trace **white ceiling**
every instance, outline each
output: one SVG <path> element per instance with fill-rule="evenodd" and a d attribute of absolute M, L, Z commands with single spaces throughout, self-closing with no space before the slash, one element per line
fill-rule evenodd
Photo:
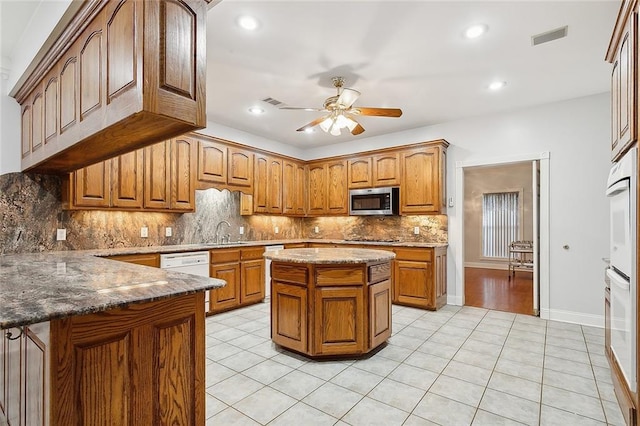
<path fill-rule="evenodd" d="M 472 116 L 499 112 L 609 91 L 611 66 L 603 60 L 619 6 L 620 0 L 592 1 L 396 1 L 222 0 L 209 9 L 207 23 L 207 120 L 302 148 L 360 139 Z M 320 107 L 327 97 L 336 95 L 330 81 L 333 76 L 345 77 L 346 85 L 363 93 L 354 106 L 403 108 L 401 118 L 365 117 L 358 118 L 367 131 L 359 136 L 346 135 L 335 137 L 318 130 L 312 135 L 294 131 L 322 114 L 318 112 L 280 110 L 261 101 L 268 96 L 292 106 Z M 0 56 L 11 58 L 33 11 L 54 0 L 15 1 L 0 0 Z M 532 47 L 530 37 L 565 25 L 569 26 L 567 38 Z M 468 26 L 477 23 L 489 25 L 489 32 L 478 39 L 465 39 L 462 34 Z M 236 25 L 237 18 L 247 13 L 260 21 L 259 29 L 249 33 Z M 495 79 L 507 81 L 507 86 L 499 92 L 490 92 L 486 86 Z M 266 111 L 261 116 L 250 115 L 248 107 L 261 105 Z"/>
<path fill-rule="evenodd" d="M 619 1 L 343 1 L 264 1 L 223 0 L 208 12 L 207 33 L 207 120 L 300 147 L 323 145 L 404 130 L 462 118 L 536 105 L 609 91 L 611 66 L 603 60 L 619 6 Z M 404 115 L 399 118 L 363 117 L 358 119 L 367 131 L 361 135 L 331 136 L 319 130 L 312 134 L 294 131 L 323 113 L 281 110 L 260 101 L 269 96 L 291 106 L 321 107 L 325 98 L 336 94 L 331 82 L 331 76 L 345 76 L 347 85 L 362 93 L 355 106 L 401 107 Z M 569 25 L 567 38 L 532 47 L 531 36 L 564 26 Z M 471 40 L 463 38 L 464 29 L 477 22 L 489 25 L 489 31 L 482 38 Z M 248 32 L 235 25 L 237 18 L 246 13 L 260 20 L 258 31 Z M 490 92 L 486 86 L 495 79 L 507 81 L 507 86 L 499 92 Z M 252 105 L 262 105 L 266 112 L 258 117 L 247 112 Z"/>

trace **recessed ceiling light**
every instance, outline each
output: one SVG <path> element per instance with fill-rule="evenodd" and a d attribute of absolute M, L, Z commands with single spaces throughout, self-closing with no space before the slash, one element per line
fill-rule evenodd
<path fill-rule="evenodd" d="M 495 81 L 491 83 L 490 83 L 488 87 L 490 90 L 495 91 L 499 90 L 505 87 L 506 86 L 506 82 L 504 81 Z"/>
<path fill-rule="evenodd" d="M 238 25 L 242 28 L 249 31 L 252 31 L 257 29 L 259 25 L 258 21 L 253 17 L 251 16 L 246 15 L 239 18 L 238 19 Z"/>
<path fill-rule="evenodd" d="M 306 133 L 311 134 L 309 133 L 314 133 L 315 131 L 315 129 L 313 128 L 307 128 L 303 131 Z"/>
<path fill-rule="evenodd" d="M 488 31 L 488 26 L 484 24 L 477 24 L 479 25 L 474 25 L 466 29 L 465 33 L 464 33 L 467 38 L 471 39 L 476 38 L 482 35 Z"/>
<path fill-rule="evenodd" d="M 259 107 L 254 107 L 256 106 L 249 108 L 249 110 L 248 111 L 253 114 L 259 115 L 264 113 L 265 112 L 264 109 L 263 109 Z"/>

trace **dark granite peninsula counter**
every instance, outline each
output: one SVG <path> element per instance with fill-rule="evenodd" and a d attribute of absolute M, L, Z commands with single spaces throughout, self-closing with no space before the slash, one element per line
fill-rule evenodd
<path fill-rule="evenodd" d="M 0 421 L 3 411 L 10 423 L 56 425 L 83 424 L 121 424 L 148 423 L 152 418 L 156 424 L 204 424 L 205 334 L 204 291 L 226 285 L 224 281 L 98 258 L 83 252 L 51 252 L 38 254 L 0 255 L 0 330 L 0 374 L 8 381 L 7 392 L 0 395 Z"/>
<path fill-rule="evenodd" d="M 396 255 L 390 251 L 352 248 L 301 248 L 266 252 L 265 257 L 271 259 L 271 337 L 276 344 L 313 357 L 359 355 L 365 354 L 385 342 L 391 336 L 391 261 Z"/>

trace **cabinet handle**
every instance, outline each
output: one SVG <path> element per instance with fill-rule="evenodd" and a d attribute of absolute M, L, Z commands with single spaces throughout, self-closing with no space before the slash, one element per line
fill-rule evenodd
<path fill-rule="evenodd" d="M 18 327 L 19 333 L 18 335 L 14 337 L 12 334 L 11 330 L 8 330 L 6 333 L 6 338 L 9 340 L 17 340 L 21 337 L 23 333 L 23 329 L 22 327 Z"/>

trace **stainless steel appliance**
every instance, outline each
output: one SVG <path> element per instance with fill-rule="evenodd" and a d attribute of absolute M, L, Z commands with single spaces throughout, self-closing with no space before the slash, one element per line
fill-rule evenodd
<path fill-rule="evenodd" d="M 358 189 L 353 189 L 349 191 L 349 215 L 399 215 L 399 188 L 395 187 L 380 187 L 382 188 Z"/>
<path fill-rule="evenodd" d="M 160 267 L 163 269 L 168 269 L 172 271 L 201 276 L 209 277 L 209 251 L 201 251 L 199 252 L 173 253 L 160 255 Z M 209 290 L 205 294 L 205 312 L 209 312 Z"/>
<path fill-rule="evenodd" d="M 613 165 L 609 174 L 606 194 L 610 203 L 610 267 L 607 271 L 607 275 L 610 280 L 611 313 L 611 349 L 632 392 L 636 389 L 637 380 L 636 373 L 636 340 L 637 284 L 636 257 L 637 249 L 636 245 L 637 225 L 637 148 L 633 148 L 617 163 Z"/>

